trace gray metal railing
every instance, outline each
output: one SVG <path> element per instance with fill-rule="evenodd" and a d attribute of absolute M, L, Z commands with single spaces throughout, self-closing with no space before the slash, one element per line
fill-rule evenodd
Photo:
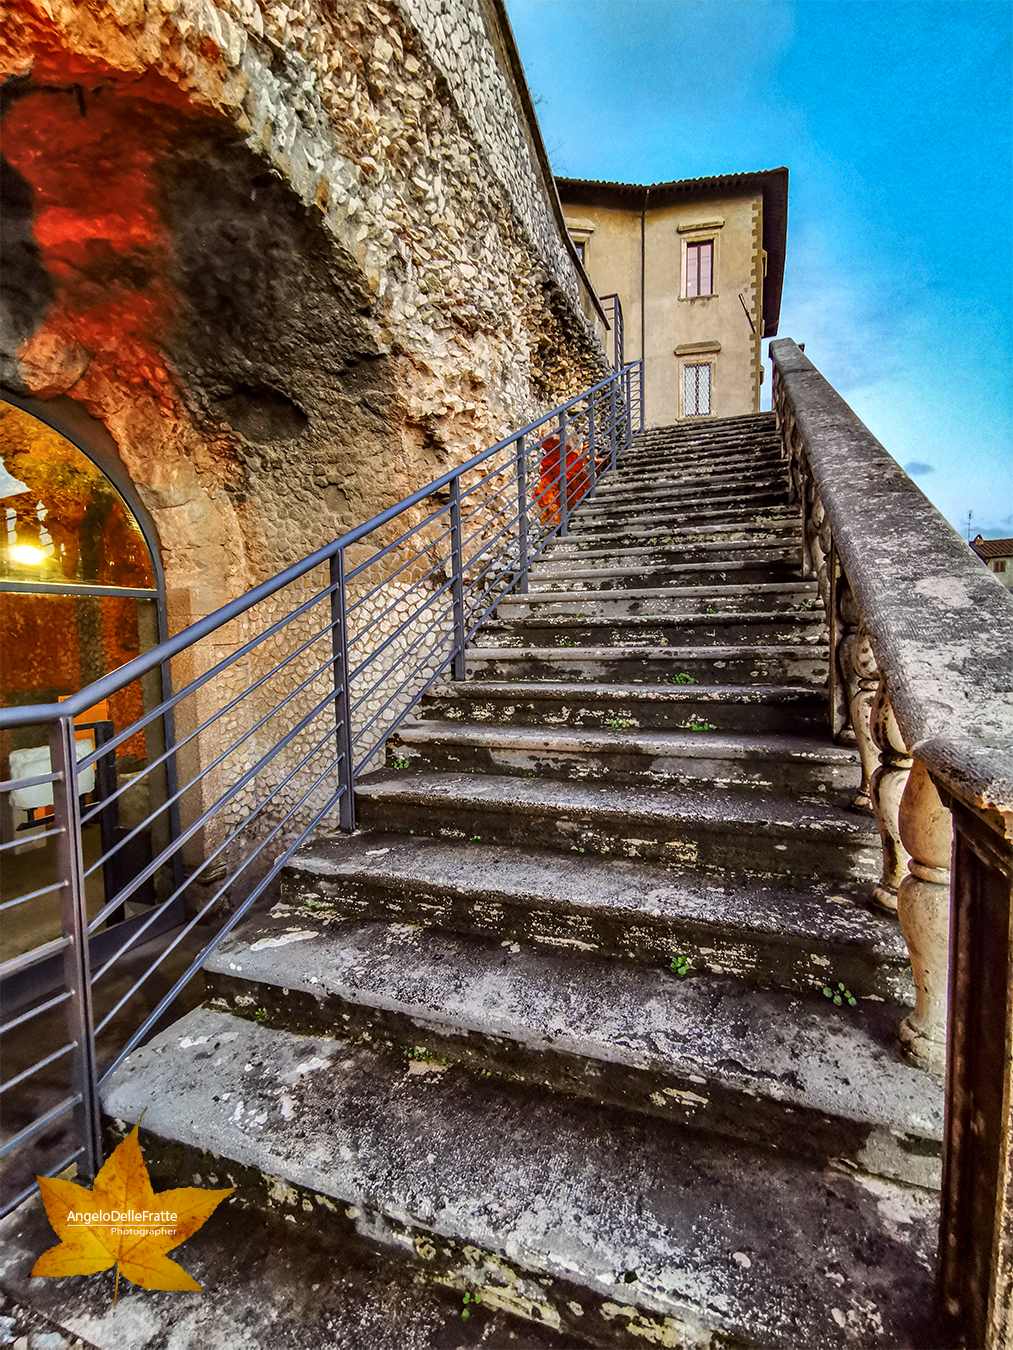
<path fill-rule="evenodd" d="M 59 898 L 59 933 L 2 963 L 0 979 L 21 992 L 0 1030 L 14 1048 L 12 1076 L 0 1086 L 6 1117 L 4 1213 L 32 1193 L 31 1175 L 59 1172 L 72 1163 L 91 1176 L 101 1163 L 99 1089 L 105 1078 L 160 1022 L 215 948 L 269 888 L 294 851 L 324 823 L 353 829 L 355 779 L 380 764 L 385 741 L 439 676 L 466 677 L 466 645 L 504 594 L 526 590 L 529 569 L 555 537 L 566 534 L 571 513 L 642 429 L 642 366 L 624 368 L 113 673 L 61 702 L 0 710 L 0 729 L 49 745 L 50 772 L 0 784 L 3 794 L 44 788 L 52 793 L 52 812 L 31 835 L 1 844 L 7 857 L 42 847 L 36 885 L 2 903 L 7 912 Z M 83 752 L 77 737 L 95 707 L 170 662 L 176 692 Z M 141 771 L 116 775 L 116 751 L 144 743 Z M 103 768 L 107 789 L 89 802 L 81 781 L 96 766 Z M 99 839 L 101 821 L 115 808 L 127 823 Z M 162 737 L 158 728 L 171 715 L 175 735 Z M 132 849 L 135 863 L 115 870 Z M 143 947 L 161 932 L 157 950 Z"/>
<path fill-rule="evenodd" d="M 1013 597 L 983 565 L 792 340 L 773 341 L 773 403 L 803 525 L 803 572 L 817 579 L 831 622 L 830 722 L 835 733 L 853 732 L 862 758 L 864 784 L 883 840 L 883 871 L 871 897 L 896 914 L 910 952 L 917 1004 L 899 1028 L 899 1043 L 914 1062 L 946 1079 L 946 1120 L 939 1267 L 940 1302 L 957 1344 L 990 1350 L 1013 1343 L 1013 792 Z"/>
<path fill-rule="evenodd" d="M 619 294 L 612 294 L 600 298 L 602 308 L 607 318 L 613 339 L 613 368 L 617 371 L 621 370 L 625 364 L 624 351 L 624 319 Z"/>

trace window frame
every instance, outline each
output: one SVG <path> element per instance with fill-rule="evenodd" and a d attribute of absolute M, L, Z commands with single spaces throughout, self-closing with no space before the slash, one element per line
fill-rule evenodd
<path fill-rule="evenodd" d="M 683 360 L 680 365 L 680 413 L 682 419 L 697 419 L 713 416 L 715 371 L 715 360 L 690 357 Z M 704 367 L 708 368 L 707 391 L 707 408 L 706 412 L 694 411 L 687 411 L 686 402 L 686 380 L 688 370 L 697 370 Z M 699 385 L 696 392 L 697 401 L 699 401 Z"/>

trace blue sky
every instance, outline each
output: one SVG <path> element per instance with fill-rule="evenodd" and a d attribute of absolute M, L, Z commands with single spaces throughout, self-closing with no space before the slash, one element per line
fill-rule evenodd
<path fill-rule="evenodd" d="M 786 274 L 779 336 L 792 336 L 955 527 L 992 537 L 1013 536 L 1013 9 L 1007 0 L 505 0 L 554 170 L 561 175 L 644 183 L 788 165 L 790 193 Z"/>

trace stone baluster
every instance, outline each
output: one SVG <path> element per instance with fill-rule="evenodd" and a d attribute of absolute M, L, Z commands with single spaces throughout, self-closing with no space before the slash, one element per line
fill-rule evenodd
<path fill-rule="evenodd" d="M 923 763 L 914 759 L 901 800 L 899 811 L 900 839 L 910 855 L 907 873 L 898 889 L 898 920 L 908 948 L 916 990 L 916 1007 L 900 1025 L 900 1041 L 909 1057 L 933 1074 L 941 1075 L 945 1069 L 949 951 L 950 865 L 952 846 L 952 821 Z"/>
<path fill-rule="evenodd" d="M 837 588 L 837 604 L 841 636 L 836 653 L 842 684 L 846 697 L 850 722 L 861 760 L 862 779 L 852 805 L 865 809 L 871 806 L 870 789 L 872 774 L 878 766 L 879 759 L 870 724 L 873 701 L 879 684 L 879 670 L 868 633 L 860 617 L 856 600 L 846 580 L 842 575 Z"/>
<path fill-rule="evenodd" d="M 908 870 L 909 855 L 901 840 L 899 820 L 900 804 L 912 764 L 890 704 L 885 677 L 881 679 L 872 704 L 870 727 L 873 741 L 879 749 L 879 764 L 873 773 L 870 788 L 871 803 L 880 831 L 883 849 L 883 872 L 873 891 L 874 900 L 883 908 L 893 913 L 897 911 L 899 887 Z"/>

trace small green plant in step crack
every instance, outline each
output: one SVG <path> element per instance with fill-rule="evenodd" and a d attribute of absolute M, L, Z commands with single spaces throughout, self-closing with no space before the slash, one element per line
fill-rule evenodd
<path fill-rule="evenodd" d="M 482 1303 L 482 1294 L 478 1290 L 473 1293 L 469 1292 L 464 1293 L 463 1298 L 463 1306 L 461 1314 L 462 1319 L 467 1320 L 470 1316 L 470 1309 L 469 1305 L 477 1305 Z"/>
<path fill-rule="evenodd" d="M 688 725 L 689 729 L 695 731 L 706 731 L 715 729 L 713 725 L 704 720 L 698 720 L 695 718 L 691 718 Z"/>
<path fill-rule="evenodd" d="M 837 1006 L 841 1006 L 846 1003 L 853 1008 L 858 1003 L 855 997 L 843 982 L 839 982 L 836 987 L 824 986 L 822 990 L 823 995 L 830 1000 Z"/>
<path fill-rule="evenodd" d="M 393 756 L 388 759 L 387 767 L 397 770 L 404 770 L 410 768 L 410 761 L 406 758 Z"/>
<path fill-rule="evenodd" d="M 430 1051 L 424 1047 L 419 1046 L 411 1048 L 405 1049 L 404 1054 L 407 1059 L 421 1063 L 446 1065 L 446 1059 L 437 1057 Z"/>
<path fill-rule="evenodd" d="M 267 1010 L 262 1007 L 255 1009 L 254 1016 L 259 1024 L 266 1020 Z"/>
<path fill-rule="evenodd" d="M 632 720 L 619 717 L 610 717 L 605 719 L 605 725 L 610 728 L 615 729 L 626 729 L 631 728 L 634 724 Z"/>
<path fill-rule="evenodd" d="M 683 978 L 691 972 L 691 965 L 689 959 L 685 956 L 681 955 L 677 955 L 669 962 L 669 969 L 679 978 Z"/>
<path fill-rule="evenodd" d="M 680 672 L 674 675 L 663 677 L 661 682 L 666 684 L 685 685 L 692 685 L 696 683 L 695 679 L 686 672 Z"/>

